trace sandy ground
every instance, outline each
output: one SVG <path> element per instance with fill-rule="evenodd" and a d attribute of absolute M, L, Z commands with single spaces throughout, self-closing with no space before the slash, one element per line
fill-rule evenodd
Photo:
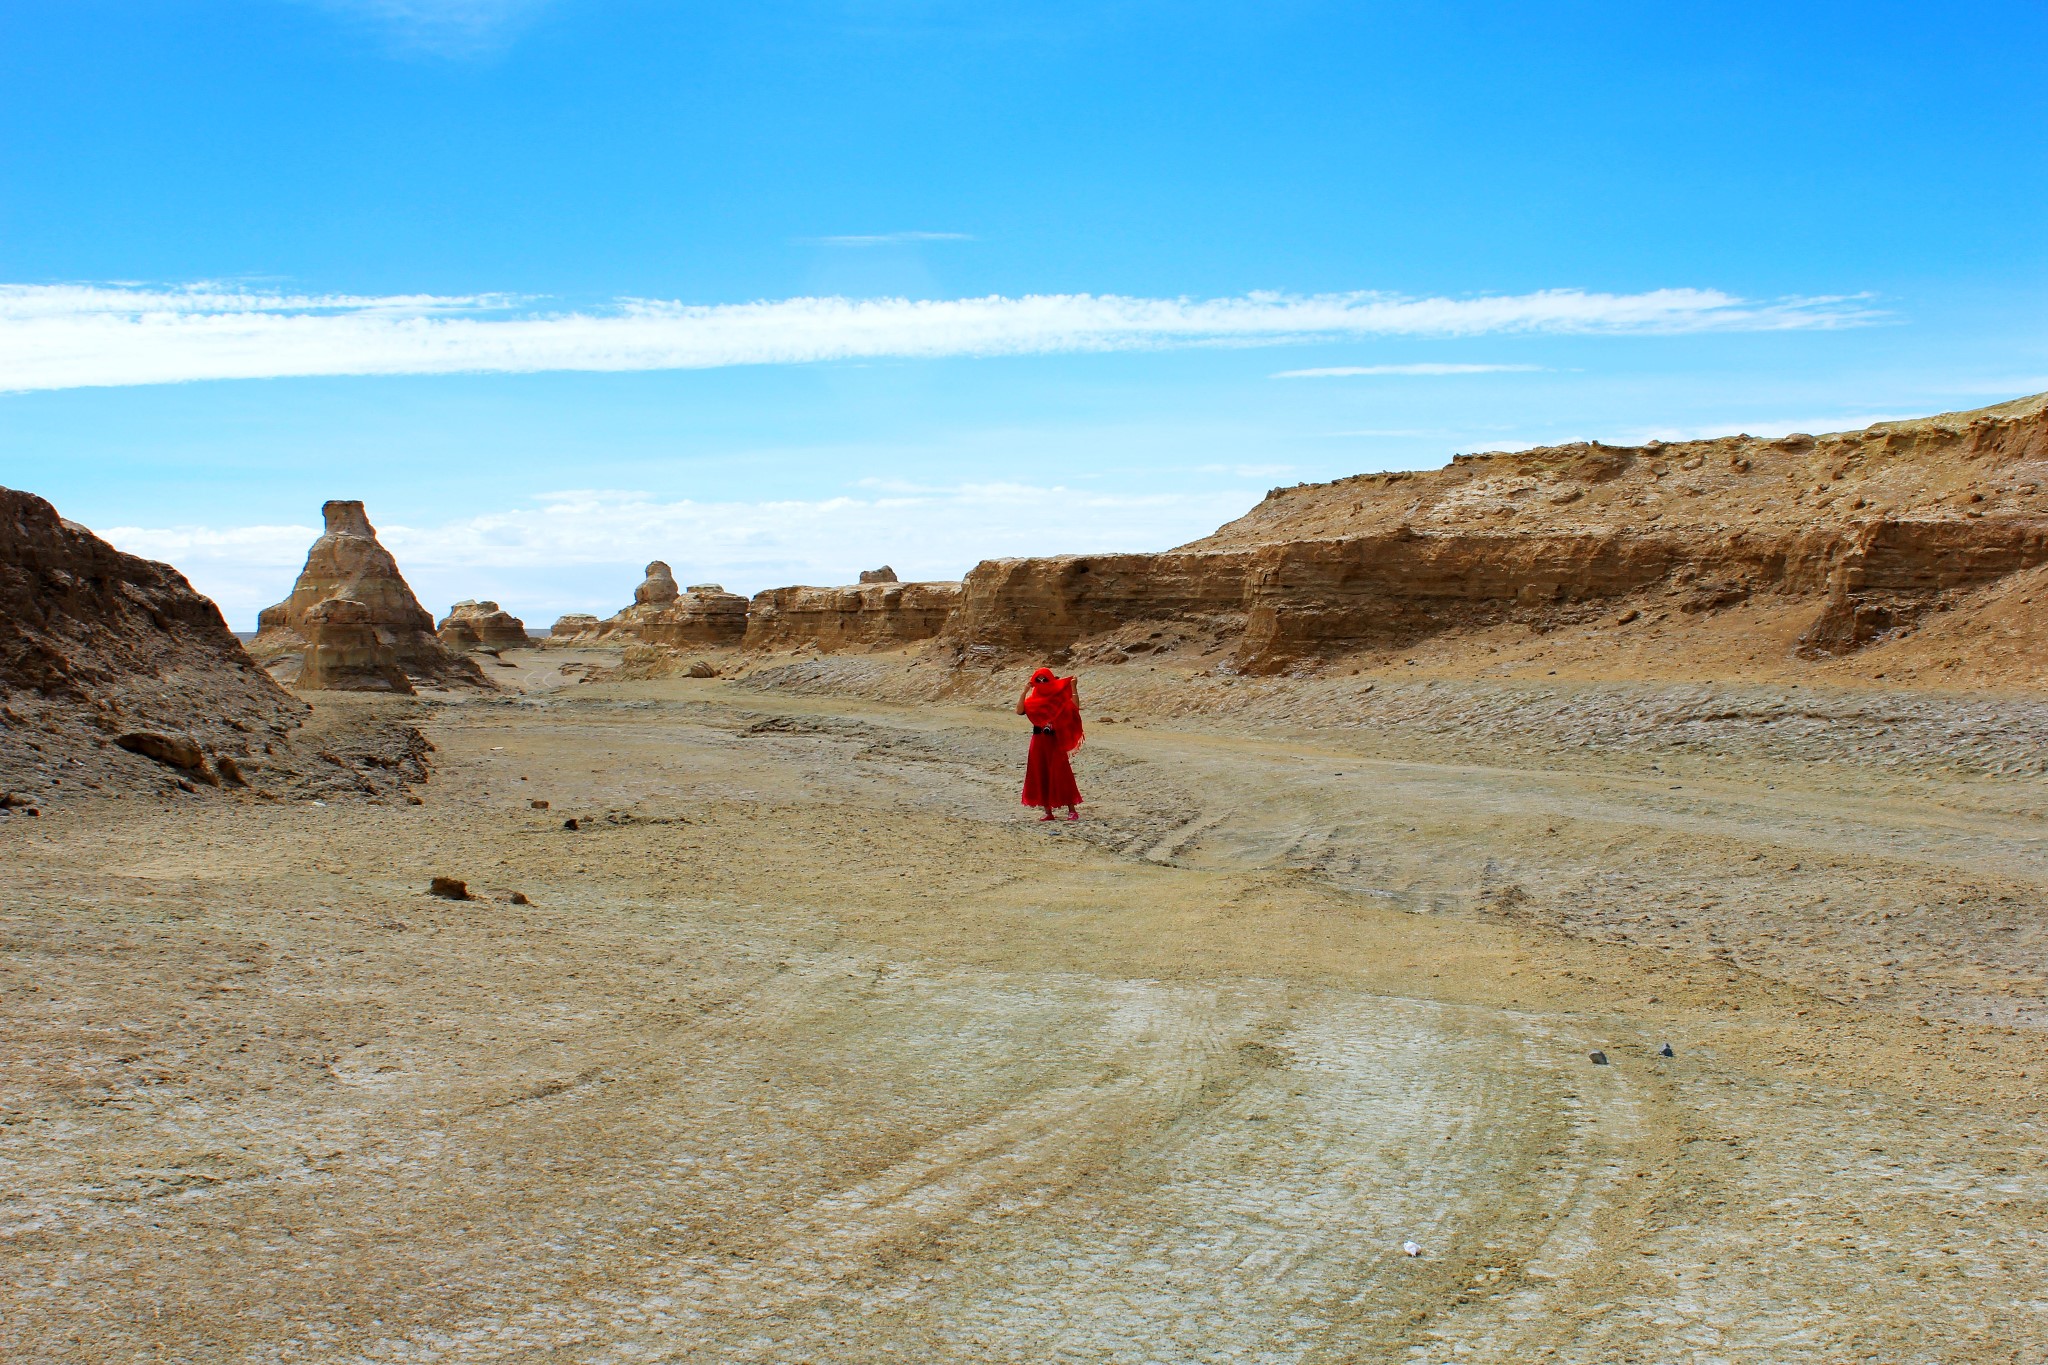
<path fill-rule="evenodd" d="M 1023 748 L 1018 719 L 984 697 L 861 701 L 814 674 L 567 686 L 555 653 L 514 659 L 523 695 L 464 700 L 339 699 L 322 705 L 406 708 L 440 748 L 422 805 L 197 797 L 72 803 L 0 825 L 0 1357 L 9 1361 L 2034 1362 L 2048 1357 L 2043 906 L 2048 804 L 2023 707 L 1967 765 L 1941 761 L 1944 716 L 1978 701 L 1908 698 L 1889 753 L 1757 722 L 1766 740 L 1672 746 L 1668 723 L 1573 745 L 1535 716 L 1616 698 L 1519 692 L 1495 742 L 1453 741 L 1429 717 L 1506 693 L 1469 690 L 1431 710 L 1392 683 L 1367 694 L 1261 682 L 1227 713 L 1165 702 L 1209 681 L 1137 675 L 1094 682 L 1084 821 L 1043 826 L 1014 804 Z M 431 875 L 464 877 L 480 899 L 453 903 L 423 894 Z"/>

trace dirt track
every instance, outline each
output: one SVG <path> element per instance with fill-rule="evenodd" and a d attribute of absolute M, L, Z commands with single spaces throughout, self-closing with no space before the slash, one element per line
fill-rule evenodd
<path fill-rule="evenodd" d="M 0 1110 L 1 1356 L 9 1360 L 378 1361 L 2038 1361 L 2048 1350 L 2040 893 L 2048 862 L 2039 779 L 1918 772 L 1757 752 L 1685 770 L 1627 746 L 1562 755 L 1502 744 L 1494 762 L 1406 733 L 1192 720 L 1095 724 L 1081 761 L 1088 819 L 1042 827 L 1014 806 L 1018 724 L 997 707 L 875 703 L 706 681 L 584 687 L 421 710 L 441 751 L 422 806 L 209 799 L 83 803 L 0 827 L 6 942 Z M 462 876 L 488 900 L 451 904 L 422 894 L 431 874 Z"/>

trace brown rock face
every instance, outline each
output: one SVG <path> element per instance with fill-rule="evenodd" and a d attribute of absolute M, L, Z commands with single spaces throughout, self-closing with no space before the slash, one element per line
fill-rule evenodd
<path fill-rule="evenodd" d="M 900 580 L 891 566 L 885 565 L 875 570 L 861 571 L 857 579 L 860 584 L 893 584 Z"/>
<path fill-rule="evenodd" d="M 679 588 L 668 565 L 657 560 L 647 566 L 645 579 L 635 591 L 635 604 L 602 621 L 581 614 L 561 617 L 550 636 L 550 644 L 639 644 L 661 646 L 737 646 L 746 634 L 748 599 L 726 591 L 718 584 L 693 585 L 686 591 Z"/>
<path fill-rule="evenodd" d="M 1541 631 L 1594 618 L 1630 599 L 1700 618 L 1755 598 L 1812 599 L 1815 619 L 1799 649 L 1813 656 L 1854 650 L 1912 625 L 1954 596 L 2048 561 L 2048 395 L 1987 409 L 1827 436 L 1763 441 L 1748 437 L 1624 448 L 1592 444 L 1459 458 L 1438 472 L 1374 475 L 1275 491 L 1255 510 L 1202 540 L 1167 553 L 986 561 L 970 573 L 948 635 L 965 648 L 1050 652 L 1149 623 L 1170 623 L 1234 643 L 1238 667 L 1266 672 L 1313 655 L 1402 644 L 1447 631 L 1521 621 Z"/>
<path fill-rule="evenodd" d="M 325 532 L 314 542 L 290 598 L 261 612 L 256 650 L 263 655 L 305 650 L 305 662 L 295 686 L 302 690 L 335 687 L 389 688 L 388 662 L 410 680 L 446 686 L 491 686 L 473 661 L 450 652 L 434 634 L 434 622 L 406 584 L 392 555 L 379 542 L 360 501 L 331 501 L 323 505 Z M 355 603 L 361 610 L 325 606 L 336 601 Z"/>
<path fill-rule="evenodd" d="M 634 592 L 634 604 L 659 607 L 674 602 L 681 593 L 669 565 L 661 561 L 655 561 L 646 566 L 644 582 Z"/>
<path fill-rule="evenodd" d="M 301 671 L 294 685 L 301 690 L 386 691 L 411 695 L 415 690 L 391 643 L 380 632 L 367 605 L 354 599 L 337 596 L 316 604 L 301 618 L 300 631 L 307 641 Z"/>
<path fill-rule="evenodd" d="M 891 581 L 836 588 L 790 587 L 767 590 L 756 595 L 749 610 L 744 644 L 749 648 L 774 649 L 813 645 L 824 651 L 892 647 L 933 638 L 941 632 L 961 598 L 960 584 L 940 582 L 902 584 Z"/>
<path fill-rule="evenodd" d="M 436 633 L 443 644 L 452 650 L 525 648 L 531 644 L 522 621 L 502 610 L 497 602 L 467 600 L 454 604 L 448 617 L 441 622 Z"/>
<path fill-rule="evenodd" d="M 253 663 L 213 605 L 171 567 L 122 553 L 82 527 L 61 519 L 51 504 L 31 494 L 0 488 L 0 788 L 50 797 L 159 785 L 179 775 L 211 785 L 220 759 L 260 754 L 298 728 L 307 709 Z"/>

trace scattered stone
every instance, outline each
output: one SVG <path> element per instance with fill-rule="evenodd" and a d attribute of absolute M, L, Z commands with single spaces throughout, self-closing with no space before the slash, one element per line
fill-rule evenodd
<path fill-rule="evenodd" d="M 542 799 L 534 799 L 529 802 L 531 808 L 535 810 L 548 810 L 550 806 L 550 801 Z"/>
<path fill-rule="evenodd" d="M 450 900 L 465 901 L 472 898 L 464 880 L 436 875 L 430 882 L 429 893 L 434 896 Z"/>
<path fill-rule="evenodd" d="M 575 818 L 569 818 L 564 821 L 563 828 L 566 830 L 575 831 L 580 829 L 579 821 Z"/>
<path fill-rule="evenodd" d="M 1667 1043 L 1660 1048 L 1658 1055 L 1665 1058 L 1670 1058 L 1675 1056 L 1673 1048 Z"/>
<path fill-rule="evenodd" d="M 1602 1066 L 1610 1064 L 1608 1058 L 1604 1051 L 1596 1051 L 1589 1053 L 1589 1058 L 1592 1064 Z"/>
<path fill-rule="evenodd" d="M 528 906 L 532 903 L 524 893 L 515 890 L 510 892 L 507 899 L 509 903 L 516 906 Z"/>
<path fill-rule="evenodd" d="M 197 744 L 187 737 L 167 735 L 151 731 L 139 731 L 122 734 L 114 740 L 118 747 L 180 770 L 190 771 L 204 767 L 205 756 Z"/>
<path fill-rule="evenodd" d="M 687 672 L 690 678 L 697 679 L 707 679 L 719 677 L 719 670 L 708 662 L 701 660 L 693 661 Z"/>
<path fill-rule="evenodd" d="M 1422 1247 L 1416 1242 L 1409 1240 L 1402 1243 L 1402 1252 L 1411 1257 L 1418 1257 L 1422 1252 Z"/>

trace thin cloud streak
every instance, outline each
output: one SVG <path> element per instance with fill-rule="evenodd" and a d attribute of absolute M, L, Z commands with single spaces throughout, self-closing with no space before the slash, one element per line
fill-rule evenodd
<path fill-rule="evenodd" d="M 810 240 L 820 245 L 858 248 L 936 242 L 972 241 L 978 240 L 973 234 L 939 231 L 902 231 L 887 233 L 825 236 Z"/>
<path fill-rule="evenodd" d="M 1276 379 L 1327 378 L 1363 376 L 1445 376 L 1515 372 L 1543 372 L 1547 367 L 1530 364 L 1411 363 L 1366 366 L 1325 367 L 1282 371 L 1269 376 Z"/>
<path fill-rule="evenodd" d="M 1869 324 L 1882 316 L 1856 296 L 1750 301 L 1714 290 L 1670 289 L 1624 295 L 1552 290 L 1522 295 L 1416 299 L 1369 292 L 1308 296 L 1261 293 L 1207 300 L 1090 295 L 991 296 L 950 300 L 820 297 L 709 305 L 628 298 L 599 311 L 548 312 L 515 295 L 372 296 L 268 293 L 224 286 L 0 285 L 0 392 L 275 377 L 670 370 L 892 358 L 986 357 L 1280 344 L 1378 336 L 1460 337 L 1493 334 L 1644 334 L 1831 329 Z"/>

